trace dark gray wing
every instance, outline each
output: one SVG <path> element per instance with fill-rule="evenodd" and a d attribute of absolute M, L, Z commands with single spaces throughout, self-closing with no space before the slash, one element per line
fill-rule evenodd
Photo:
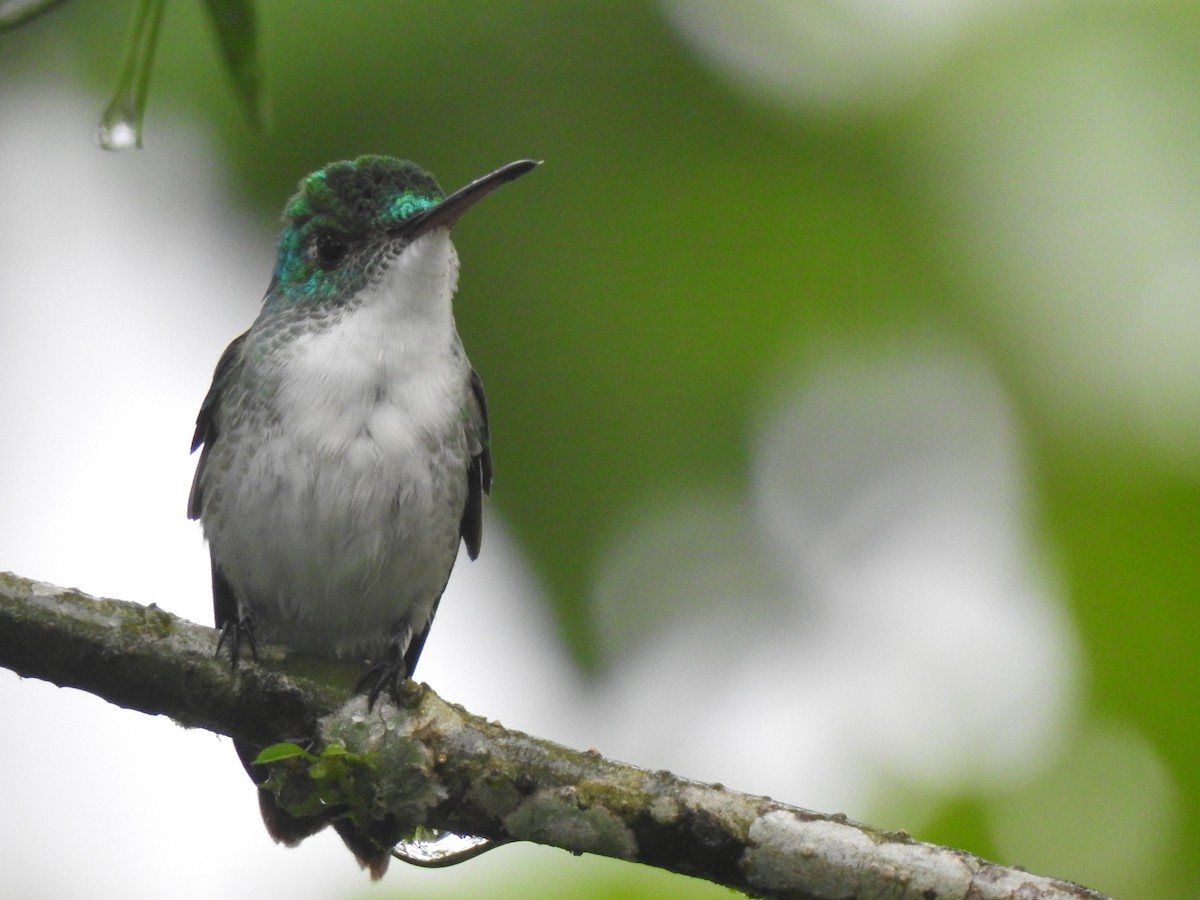
<path fill-rule="evenodd" d="M 470 374 L 471 395 L 478 412 L 478 435 L 480 451 L 472 456 L 468 469 L 468 495 L 460 523 L 460 535 L 472 560 L 477 557 L 480 549 L 482 532 L 482 508 L 484 496 L 490 494 L 493 474 L 487 406 L 482 381 L 473 369 Z M 427 638 L 441 598 L 439 596 L 431 611 L 429 619 L 421 633 L 412 639 L 404 653 L 405 675 L 411 677 Z"/>
<path fill-rule="evenodd" d="M 247 335 L 247 331 L 231 342 L 222 355 L 216 367 L 212 383 L 199 411 L 191 448 L 192 453 L 203 445 L 189 496 L 187 512 L 189 519 L 199 519 L 202 511 L 202 497 L 201 480 L 211 449 L 218 438 L 217 415 L 222 395 L 222 389 L 231 369 L 240 357 L 241 346 Z M 215 625 L 223 629 L 227 624 L 239 622 L 239 615 L 237 601 L 228 582 L 213 560 L 212 565 L 212 576 Z"/>
<path fill-rule="evenodd" d="M 203 445 L 203 450 L 199 459 L 188 501 L 188 518 L 194 520 L 200 518 L 202 501 L 200 483 L 210 450 L 218 437 L 217 416 L 222 394 L 222 389 L 230 371 L 239 358 L 241 347 L 249 332 L 247 331 L 232 341 L 221 356 L 215 370 L 212 383 L 203 401 L 197 417 L 196 427 L 191 446 L 192 453 Z"/>
<path fill-rule="evenodd" d="M 468 497 L 460 525 L 460 534 L 466 546 L 471 559 L 477 558 L 480 549 L 482 532 L 482 505 L 484 496 L 490 494 L 493 476 L 487 405 L 482 383 L 477 373 L 472 369 L 470 376 L 470 384 L 472 395 L 479 413 L 479 430 L 480 452 L 472 457 L 468 471 Z"/>

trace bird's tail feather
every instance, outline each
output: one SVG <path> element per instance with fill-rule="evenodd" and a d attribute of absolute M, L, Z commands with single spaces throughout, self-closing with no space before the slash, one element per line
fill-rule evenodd
<path fill-rule="evenodd" d="M 275 797 L 270 791 L 260 787 L 258 791 L 260 811 L 268 833 L 277 842 L 292 848 L 331 824 L 362 867 L 370 872 L 372 879 L 377 880 L 386 872 L 391 856 L 391 848 L 381 848 L 376 842 L 347 819 L 337 817 L 337 811 L 333 810 L 310 816 L 295 816 L 278 805 Z M 245 769 L 256 784 L 261 783 L 261 777 L 253 763 L 261 748 L 236 740 L 235 747 Z"/>

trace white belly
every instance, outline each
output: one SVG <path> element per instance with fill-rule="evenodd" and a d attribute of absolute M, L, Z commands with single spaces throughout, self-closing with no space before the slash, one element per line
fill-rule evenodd
<path fill-rule="evenodd" d="M 404 459 L 357 447 L 340 459 L 297 446 L 294 441 L 279 436 L 247 459 L 252 476 L 220 506 L 220 515 L 206 528 L 214 558 L 234 588 L 262 639 L 319 654 L 347 658 L 374 658 L 385 648 L 391 636 L 405 623 L 419 634 L 445 584 L 457 552 L 461 513 L 466 491 L 466 467 L 461 458 L 452 469 L 450 455 Z"/>

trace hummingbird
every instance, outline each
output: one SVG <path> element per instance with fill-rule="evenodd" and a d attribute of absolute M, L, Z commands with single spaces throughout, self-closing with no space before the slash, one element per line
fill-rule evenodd
<path fill-rule="evenodd" d="M 449 230 L 467 210 L 498 187 L 531 171 L 538 161 L 514 161 L 446 196 L 432 176 L 411 162 L 374 155 L 330 164 L 305 177 L 284 210 L 275 268 L 258 317 L 222 354 L 198 416 L 191 451 L 202 447 L 188 502 L 188 517 L 199 520 L 210 551 L 215 623 L 236 667 L 241 647 L 265 640 L 320 656 L 368 663 L 358 687 L 372 707 L 384 691 L 394 696 L 413 673 L 462 542 L 472 560 L 480 552 L 483 498 L 490 493 L 493 475 L 487 406 L 482 383 L 465 354 L 451 307 L 460 268 Z M 260 786 L 260 811 L 273 839 L 291 847 L 330 824 L 330 816 L 292 816 Z M 343 817 L 331 822 L 362 866 L 380 878 L 391 854 Z M 239 741 L 234 744 L 251 778 L 258 748 Z"/>

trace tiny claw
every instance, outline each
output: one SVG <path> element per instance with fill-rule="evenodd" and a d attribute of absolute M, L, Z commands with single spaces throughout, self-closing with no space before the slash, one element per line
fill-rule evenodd
<path fill-rule="evenodd" d="M 411 640 L 411 629 L 405 628 L 393 638 L 383 659 L 373 664 L 361 677 L 355 687 L 355 694 L 367 694 L 368 710 L 371 710 L 385 689 L 397 706 L 402 705 L 401 686 L 410 674 L 405 660 L 405 653 Z"/>
<path fill-rule="evenodd" d="M 368 711 L 372 709 L 385 689 L 398 706 L 401 702 L 399 689 L 408 676 L 403 659 L 393 660 L 390 657 L 373 665 L 365 672 L 356 685 L 355 693 L 368 695 Z"/>
<path fill-rule="evenodd" d="M 214 656 L 219 655 L 223 645 L 228 641 L 230 649 L 231 667 L 236 668 L 239 662 L 241 647 L 243 640 L 249 648 L 254 659 L 258 660 L 256 641 L 252 620 L 249 616 L 245 616 L 238 620 L 228 620 L 221 626 L 220 634 Z"/>

